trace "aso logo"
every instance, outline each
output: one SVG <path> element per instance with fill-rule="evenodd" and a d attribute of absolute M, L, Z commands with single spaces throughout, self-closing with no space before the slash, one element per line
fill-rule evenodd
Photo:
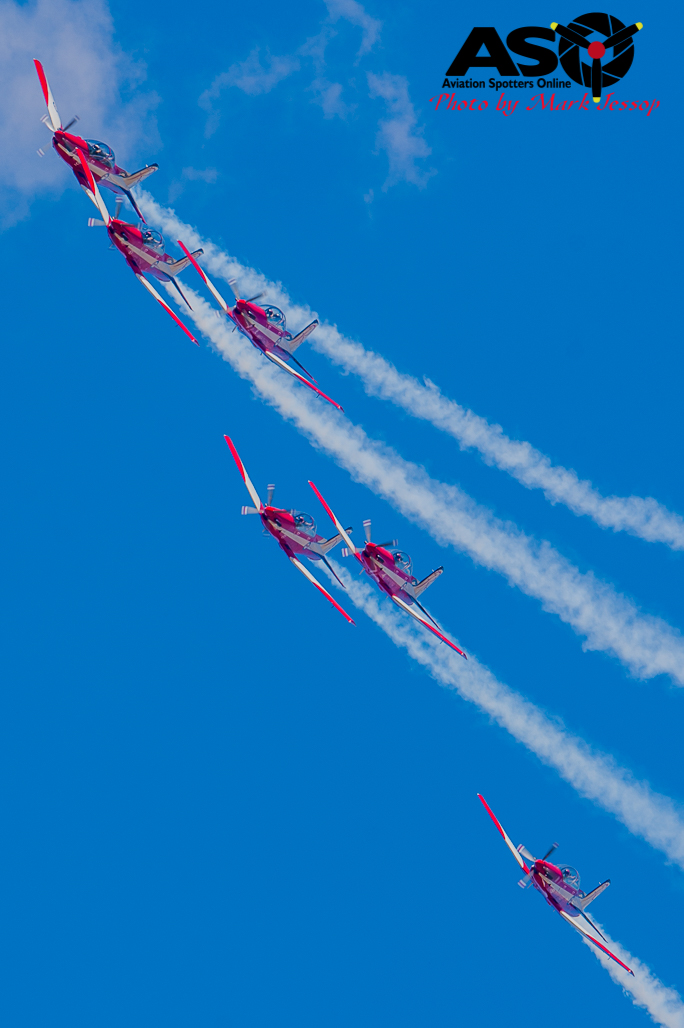
<path fill-rule="evenodd" d="M 515 29 L 507 35 L 505 46 L 495 27 L 477 27 L 472 30 L 447 71 L 443 88 L 466 85 L 473 88 L 484 87 L 486 82 L 470 78 L 467 82 L 450 82 L 448 77 L 463 78 L 471 69 L 495 68 L 503 79 L 532 78 L 553 74 L 559 62 L 570 79 L 579 84 L 591 88 L 593 99 L 598 103 L 601 97 L 601 89 L 615 83 L 625 75 L 631 66 L 634 55 L 633 36 L 644 26 L 639 22 L 627 26 L 613 15 L 596 12 L 578 16 L 566 26 L 553 22 L 550 27 L 528 26 Z M 490 87 L 499 89 L 503 86 L 534 87 L 534 82 L 499 82 L 490 77 Z M 514 63 L 510 53 L 530 59 L 536 63 Z M 529 40 L 545 40 L 558 45 L 558 50 Z M 547 83 L 542 79 L 536 84 L 542 87 Z M 562 85 L 554 80 L 553 85 Z"/>

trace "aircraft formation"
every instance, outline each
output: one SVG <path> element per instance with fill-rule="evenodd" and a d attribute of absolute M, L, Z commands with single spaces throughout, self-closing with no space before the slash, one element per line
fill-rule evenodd
<path fill-rule="evenodd" d="M 100 217 L 87 219 L 90 227 L 106 227 L 111 247 L 119 250 L 138 280 L 195 345 L 200 344 L 148 279 L 172 284 L 185 304 L 192 309 L 175 278 L 191 264 L 230 321 L 265 357 L 340 411 L 344 408 L 319 389 L 316 381 L 293 354 L 320 323 L 316 319 L 294 336 L 287 330 L 284 312 L 272 305 L 257 306 L 262 293 L 247 299 L 239 297 L 236 280 L 229 282 L 235 302 L 230 306 L 197 262 L 204 250 L 189 251 L 180 239 L 178 243 L 184 255 L 177 259 L 166 253 L 162 234 L 148 225 L 131 190 L 159 168 L 156 162 L 130 174 L 116 164 L 113 150 L 105 143 L 68 132 L 78 120 L 77 116 L 63 126 L 41 62 L 35 59 L 35 66 L 48 112 L 41 119 L 52 134 L 52 145 L 58 155 L 70 166 L 83 190 L 98 210 Z M 342 588 L 346 588 L 326 556 L 343 541 L 342 557 L 354 556 L 364 572 L 393 603 L 466 660 L 466 653 L 444 634 L 418 598 L 444 573 L 440 566 L 420 581 L 412 575 L 412 560 L 393 539 L 378 543 L 371 542 L 371 520 L 363 521 L 366 543 L 360 550 L 351 540 L 352 527 L 344 528 L 314 483 L 308 482 L 337 531 L 329 539 L 317 534 L 314 517 L 300 510 L 273 506 L 274 484 L 267 485 L 267 503 L 262 502 L 229 435 L 224 437 L 254 506 L 242 506 L 242 515 L 259 515 L 265 535 L 273 537 L 290 561 L 352 626 L 356 622 L 321 584 L 302 560 L 323 563 Z M 535 859 L 522 844 L 516 848 L 482 796 L 478 796 L 525 876 L 517 883 L 523 888 L 533 885 L 559 915 L 630 974 L 634 972 L 609 950 L 600 931 L 584 911 L 611 884 L 608 879 L 586 895 L 581 889 L 578 872 L 568 865 L 554 865 L 547 860 L 558 846 L 554 843 L 542 859 Z M 589 44 L 565 27 L 553 26 L 567 42 L 587 48 Z M 116 194 L 115 213 L 112 218 L 100 192 L 100 185 Z M 136 225 L 119 218 L 125 197 L 139 219 Z M 639 22 L 618 34 L 621 42 L 642 27 Z M 600 69 L 600 55 L 588 52 Z"/>

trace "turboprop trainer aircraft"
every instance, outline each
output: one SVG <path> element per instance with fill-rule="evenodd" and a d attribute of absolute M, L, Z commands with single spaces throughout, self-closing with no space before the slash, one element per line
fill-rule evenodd
<path fill-rule="evenodd" d="M 310 515 L 300 511 L 283 509 L 272 506 L 272 499 L 275 486 L 269 483 L 266 504 L 262 503 L 250 479 L 230 437 L 226 435 L 225 439 L 253 502 L 255 506 L 242 506 L 241 514 L 258 514 L 266 532 L 273 536 L 294 566 L 308 579 L 351 624 L 356 624 L 353 620 L 324 588 L 298 558 L 305 557 L 313 561 L 323 561 L 334 576 L 335 574 L 326 557 L 327 553 L 341 541 L 342 537 L 339 533 L 327 540 L 323 537 L 316 534 L 316 526 L 314 520 Z M 347 532 L 353 531 L 350 527 Z"/>
<path fill-rule="evenodd" d="M 149 274 L 164 282 L 172 282 L 186 304 L 190 307 L 174 278 L 189 264 L 189 258 L 185 257 L 175 260 L 164 252 L 164 243 L 161 234 L 143 222 L 137 227 L 119 219 L 119 207 L 122 199 L 118 197 L 114 219 L 109 213 L 83 154 L 78 151 L 85 184 L 83 188 L 98 208 L 103 220 L 89 218 L 88 226 L 106 226 L 112 245 L 120 250 L 137 279 L 162 306 L 185 333 L 195 344 L 199 343 L 147 279 L 144 274 Z M 198 249 L 197 256 L 204 251 Z"/>
<path fill-rule="evenodd" d="M 404 552 L 396 549 L 398 540 L 391 540 L 378 544 L 371 542 L 371 520 L 365 520 L 363 524 L 367 542 L 361 551 L 355 547 L 348 534 L 336 517 L 312 481 L 309 483 L 346 544 L 341 556 L 354 555 L 366 572 L 385 593 L 402 609 L 467 660 L 466 654 L 444 635 L 424 607 L 419 603 L 418 598 L 443 572 L 443 567 L 436 569 L 420 582 L 411 574 L 411 558 Z M 413 608 L 415 604 L 426 617 L 422 617 Z"/>
<path fill-rule="evenodd" d="M 235 306 L 229 306 L 180 239 L 179 245 L 188 257 L 227 316 L 234 324 L 266 357 L 312 390 L 339 410 L 344 409 L 319 389 L 315 381 L 294 356 L 294 351 L 313 331 L 319 323 L 316 319 L 293 337 L 286 329 L 285 314 L 278 308 L 269 304 L 262 308 L 252 302 L 262 297 L 261 293 L 247 300 L 239 298 L 236 291 L 237 287 L 235 280 L 231 280 L 230 285 L 235 297 Z M 307 378 L 289 366 L 288 361 L 293 361 L 303 371 Z"/>
<path fill-rule="evenodd" d="M 73 170 L 81 186 L 85 189 L 86 183 L 83 175 L 79 154 L 83 155 L 96 181 L 119 195 L 126 195 L 139 218 L 145 220 L 131 192 L 133 187 L 158 169 L 158 164 L 154 163 L 130 175 L 115 163 L 114 153 L 107 144 L 94 140 L 88 140 L 69 133 L 68 129 L 79 119 L 75 117 L 63 128 L 41 62 L 34 58 L 35 64 L 48 111 L 41 119 L 53 133 L 53 146 L 57 153 Z M 37 152 L 43 157 L 43 150 Z"/>
<path fill-rule="evenodd" d="M 542 859 L 535 859 L 522 844 L 516 848 L 482 796 L 477 794 L 517 862 L 526 875 L 517 883 L 523 890 L 531 884 L 539 891 L 560 916 L 633 976 L 633 971 L 608 949 L 602 934 L 585 913 L 586 908 L 610 885 L 610 880 L 606 880 L 586 895 L 580 888 L 580 877 L 575 868 L 568 865 L 554 865 L 547 860 L 559 844 L 554 843 Z"/>

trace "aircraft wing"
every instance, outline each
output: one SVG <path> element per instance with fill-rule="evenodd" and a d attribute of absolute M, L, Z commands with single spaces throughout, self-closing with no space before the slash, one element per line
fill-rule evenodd
<path fill-rule="evenodd" d="M 177 240 L 179 245 L 189 260 L 198 272 L 205 283 L 225 313 L 230 315 L 230 310 L 229 306 L 220 294 L 208 277 L 201 268 L 196 260 L 194 255 L 189 251 L 181 240 Z"/>
<path fill-rule="evenodd" d="M 148 291 L 161 305 L 173 319 L 176 323 L 195 344 L 199 347 L 199 343 L 160 295 L 147 279 L 140 272 L 134 272 L 135 276 Z"/>
<path fill-rule="evenodd" d="M 292 563 L 330 602 L 345 618 L 348 622 L 355 625 L 354 621 L 325 589 L 305 566 L 294 556 L 290 554 L 289 558 Z"/>
<path fill-rule="evenodd" d="M 559 909 L 560 915 L 579 932 L 616 962 L 629 973 L 634 976 L 634 972 L 604 945 L 589 929 L 579 922 L 579 918 L 573 918 L 564 911 Z"/>
<path fill-rule="evenodd" d="M 81 149 L 77 147 L 77 152 L 87 185 L 85 186 L 81 183 L 83 189 L 98 209 L 106 226 L 109 226 L 111 219 L 109 212 L 103 200 L 88 164 Z"/>
<path fill-rule="evenodd" d="M 337 403 L 319 389 L 311 382 L 292 368 L 284 361 L 275 354 L 264 350 L 264 353 L 267 358 L 290 374 L 298 380 L 307 386 L 320 396 L 339 410 L 343 412 L 343 408 Z"/>
<path fill-rule="evenodd" d="M 309 484 L 313 490 L 329 516 L 333 522 L 338 532 L 342 537 L 346 544 L 352 554 L 356 555 L 356 549 L 352 541 L 347 532 L 338 520 L 326 502 L 313 482 L 309 480 Z"/>
<path fill-rule="evenodd" d="M 44 97 L 48 110 L 48 114 L 53 132 L 58 131 L 61 127 L 61 122 L 42 64 L 38 59 L 33 59 L 41 85 Z"/>
<path fill-rule="evenodd" d="M 225 439 L 248 491 L 257 509 L 257 513 L 261 511 L 263 507 L 257 492 L 250 479 L 235 447 L 231 439 L 228 435 L 223 435 Z"/>
<path fill-rule="evenodd" d="M 396 596 L 392 595 L 391 598 L 400 608 L 404 610 L 420 623 L 427 628 L 442 641 L 466 659 L 467 655 L 444 635 L 424 618 L 413 610 L 412 607 Z"/>
<path fill-rule="evenodd" d="M 526 864 L 523 858 L 510 839 L 482 795 L 478 793 L 478 797 L 481 801 L 503 838 L 506 844 L 519 865 L 526 873 L 530 873 L 530 869 Z"/>

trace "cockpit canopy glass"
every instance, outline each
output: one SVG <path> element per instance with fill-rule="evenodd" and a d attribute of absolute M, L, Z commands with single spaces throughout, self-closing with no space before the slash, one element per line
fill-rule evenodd
<path fill-rule="evenodd" d="M 139 229 L 141 233 L 143 243 L 149 247 L 162 253 L 164 249 L 163 237 L 160 232 L 151 228 L 150 226 L 143 222 L 139 222 Z"/>
<path fill-rule="evenodd" d="M 410 572 L 412 563 L 409 555 L 405 551 L 395 550 L 397 551 L 392 551 L 395 565 L 401 570 L 406 573 Z"/>
<path fill-rule="evenodd" d="M 316 535 L 316 524 L 312 516 L 304 512 L 293 510 L 291 512 L 297 529 L 311 536 Z"/>
<path fill-rule="evenodd" d="M 267 305 L 263 309 L 269 323 L 276 325 L 282 328 L 285 326 L 285 315 L 280 309 L 271 305 Z"/>
<path fill-rule="evenodd" d="M 115 160 L 114 153 L 108 145 L 102 142 L 95 140 L 85 140 L 88 146 L 88 150 L 89 156 L 93 157 L 106 163 L 113 167 Z"/>
<path fill-rule="evenodd" d="M 580 883 L 580 875 L 574 867 L 567 865 L 561 865 L 560 868 L 563 878 L 563 882 L 575 889 L 579 889 Z"/>

